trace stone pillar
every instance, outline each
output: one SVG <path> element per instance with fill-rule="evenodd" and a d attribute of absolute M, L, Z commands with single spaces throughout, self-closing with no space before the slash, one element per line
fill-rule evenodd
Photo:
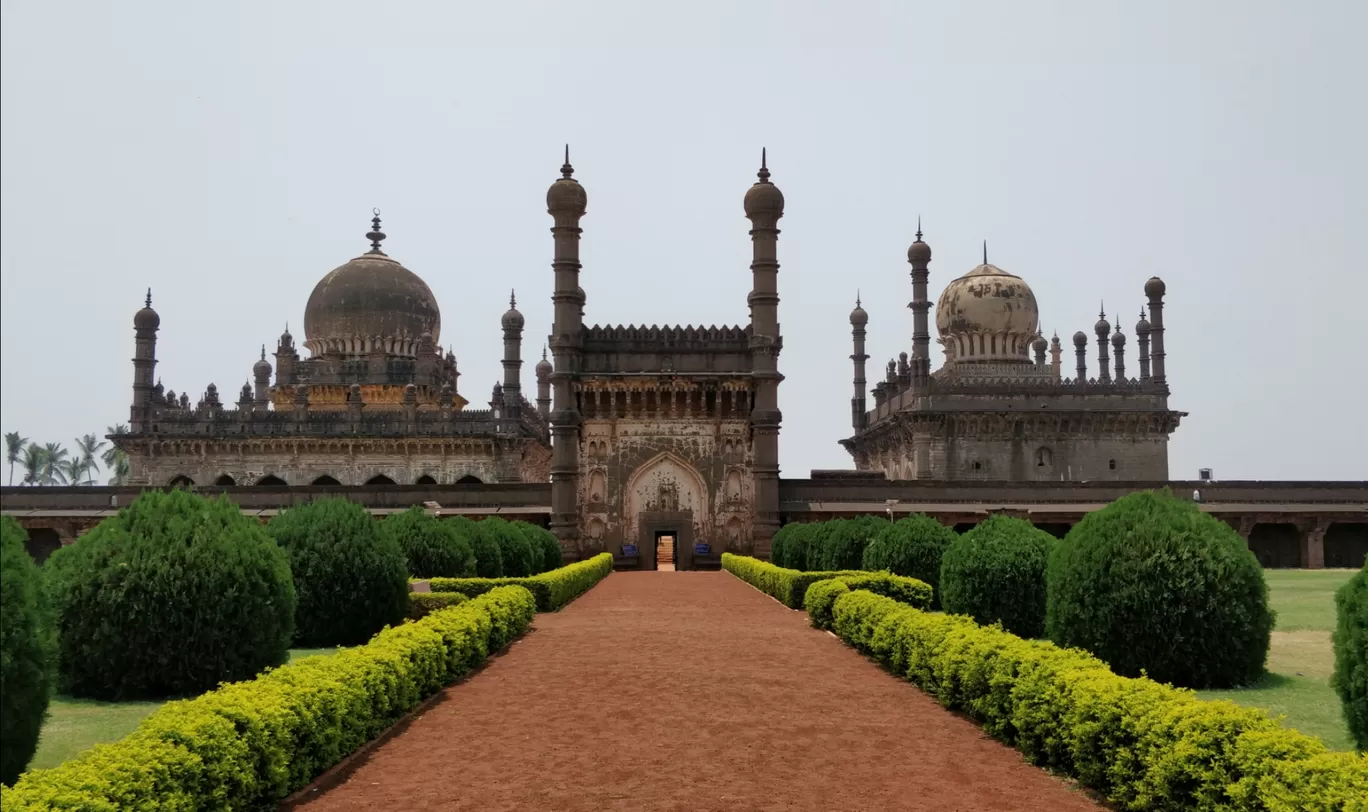
<path fill-rule="evenodd" d="M 264 343 L 261 348 L 260 360 L 253 365 L 254 385 L 254 410 L 263 414 L 268 410 L 270 401 L 270 378 L 272 371 L 271 365 L 266 359 L 266 351 Z"/>
<path fill-rule="evenodd" d="M 1303 568 L 1316 569 L 1324 568 L 1324 538 L 1328 528 L 1328 523 L 1318 518 L 1307 521 L 1301 524 L 1300 529 L 1302 533 L 1300 559 L 1300 563 Z"/>
<path fill-rule="evenodd" d="M 561 542 L 563 553 L 579 554 L 578 462 L 582 419 L 576 403 L 573 385 L 577 378 L 581 351 L 582 314 L 585 299 L 579 281 L 581 264 L 579 259 L 580 221 L 587 208 L 587 193 L 574 178 L 567 147 L 565 164 L 561 167 L 562 177 L 553 182 L 547 194 L 548 213 L 553 217 L 554 258 L 553 329 L 549 341 L 554 363 L 550 377 L 553 393 L 553 409 L 551 416 L 553 451 L 551 467 L 552 501 L 551 530 Z"/>
<path fill-rule="evenodd" d="M 784 197 L 781 191 L 769 181 L 770 173 L 762 150 L 762 165 L 757 174 L 758 180 L 747 191 L 744 198 L 744 213 L 752 224 L 752 290 L 748 298 L 752 313 L 750 343 L 752 366 L 752 378 L 755 391 L 750 417 L 753 436 L 755 512 L 753 549 L 755 557 L 769 559 L 772 538 L 779 526 L 779 477 L 778 440 L 782 418 L 777 399 L 778 387 L 783 378 L 776 368 L 782 344 L 777 316 L 777 275 L 779 268 L 777 257 L 778 221 L 784 214 Z"/>
<path fill-rule="evenodd" d="M 151 430 L 151 396 L 154 386 L 154 372 L 156 364 L 156 338 L 159 327 L 159 316 L 151 305 L 150 287 L 145 298 L 145 306 L 135 314 L 135 354 L 133 359 L 134 375 L 130 413 L 129 430 L 131 434 L 137 435 Z"/>
<path fill-rule="evenodd" d="M 537 398 L 536 402 L 538 414 L 544 419 L 550 418 L 552 399 L 551 394 L 551 376 L 553 369 L 547 358 L 547 352 L 544 347 L 542 359 L 536 366 L 537 390 Z"/>
<path fill-rule="evenodd" d="M 1062 369 L 1062 349 L 1060 341 L 1056 333 L 1052 338 L 1050 342 L 1050 362 L 1052 377 L 1057 382 L 1061 379 Z"/>
<path fill-rule="evenodd" d="M 1150 330 L 1150 353 L 1152 381 L 1167 391 L 1167 383 L 1165 369 L 1165 356 L 1163 313 L 1163 298 L 1166 292 L 1166 285 L 1159 277 L 1153 277 L 1145 283 L 1145 292 L 1148 297 Z"/>
<path fill-rule="evenodd" d="M 911 269 L 913 300 L 908 306 L 913 312 L 913 384 L 918 387 L 924 386 L 930 374 L 930 362 L 928 313 L 931 306 L 928 296 L 929 264 L 933 255 L 929 246 L 924 242 L 919 219 L 915 240 L 909 248 L 907 256 Z"/>

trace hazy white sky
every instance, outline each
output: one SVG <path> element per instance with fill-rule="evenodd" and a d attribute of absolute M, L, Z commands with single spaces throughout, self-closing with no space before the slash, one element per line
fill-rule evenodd
<path fill-rule="evenodd" d="M 985 237 L 991 261 L 1032 284 L 1046 329 L 1065 338 L 1095 322 L 1100 299 L 1131 338 L 1149 275 L 1166 279 L 1171 406 L 1191 413 L 1171 443 L 1171 476 L 1192 477 L 1204 465 L 1224 479 L 1368 479 L 1363 323 L 1368 294 L 1361 235 L 1368 216 L 1365 2 L 1153 2 L 408 2 L 4 2 L 0 4 L 0 426 L 40 441 L 64 441 L 128 418 L 134 315 L 149 285 L 162 320 L 158 373 L 166 386 L 197 398 L 211 380 L 233 401 L 263 343 L 271 350 L 286 321 L 301 341 L 303 305 L 323 274 L 365 249 L 371 207 L 382 208 L 389 253 L 428 281 L 443 308 L 442 339 L 460 358 L 462 394 L 479 406 L 500 374 L 500 317 L 513 286 L 526 317 L 524 387 L 551 323 L 551 242 L 544 198 L 567 142 L 589 200 L 582 245 L 588 323 L 744 324 L 751 248 L 740 204 L 764 145 L 788 206 L 780 237 L 782 464 L 785 477 L 851 464 L 836 440 L 849 434 L 850 310 L 859 287 L 870 315 L 871 369 L 911 345 L 910 284 L 905 256 L 919 213 L 930 245 L 932 294 L 977 263 Z"/>

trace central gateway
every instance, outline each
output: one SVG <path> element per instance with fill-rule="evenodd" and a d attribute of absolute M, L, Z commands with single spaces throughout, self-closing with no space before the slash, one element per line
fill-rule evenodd
<path fill-rule="evenodd" d="M 552 526 L 568 559 L 583 558 L 605 550 L 649 570 L 668 562 L 681 570 L 694 569 L 706 559 L 712 566 L 724 550 L 767 557 L 779 519 L 778 484 L 778 358 L 782 344 L 777 316 L 777 223 L 783 214 L 783 194 L 771 183 L 763 154 L 757 181 L 745 194 L 744 210 L 752 225 L 752 288 L 747 297 L 751 320 L 747 326 L 691 327 L 583 326 L 586 293 L 580 283 L 579 239 L 588 196 L 574 177 L 569 157 L 548 193 L 548 209 L 554 220 L 554 326 L 549 342 L 555 365 L 548 375 L 553 391 Z M 662 548 L 672 554 L 673 562 L 660 561 Z"/>

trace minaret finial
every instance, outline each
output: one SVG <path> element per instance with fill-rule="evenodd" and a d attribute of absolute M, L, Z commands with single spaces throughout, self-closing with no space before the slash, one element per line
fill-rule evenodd
<path fill-rule="evenodd" d="M 857 300 L 856 304 L 857 308 L 862 306 L 860 291 L 857 287 Z"/>
<path fill-rule="evenodd" d="M 762 164 L 757 176 L 761 183 L 768 183 L 769 181 L 770 173 L 767 167 L 767 148 L 762 147 Z"/>
<path fill-rule="evenodd" d="M 1105 305 L 1104 300 L 1100 300 L 1100 308 L 1099 319 L 1105 319 Z"/>
<path fill-rule="evenodd" d="M 983 264 L 986 265 L 988 264 L 988 260 L 986 242 L 986 238 L 983 242 Z"/>
<path fill-rule="evenodd" d="M 152 304 L 151 290 L 150 287 L 147 290 L 145 301 L 145 307 L 151 308 Z"/>
<path fill-rule="evenodd" d="M 380 244 L 387 236 L 380 230 L 381 224 L 379 208 L 373 208 L 372 230 L 365 235 L 371 242 L 371 253 L 383 253 L 380 248 Z"/>
<path fill-rule="evenodd" d="M 266 348 L 265 344 L 262 344 L 261 349 L 261 353 L 260 360 L 264 361 L 266 357 Z"/>
<path fill-rule="evenodd" d="M 515 308 L 516 304 L 516 297 L 515 290 L 511 288 L 510 295 L 510 309 Z"/>
<path fill-rule="evenodd" d="M 569 180 L 573 175 L 573 167 L 570 162 L 568 143 L 565 145 L 564 160 L 564 165 L 561 167 L 562 177 Z"/>
<path fill-rule="evenodd" d="M 921 216 L 918 214 L 917 223 L 917 230 L 915 235 L 918 241 L 922 241 L 921 240 L 923 236 L 921 220 Z"/>
<path fill-rule="evenodd" d="M 547 348 L 545 344 L 544 343 L 543 349 L 542 358 L 543 362 L 547 360 Z"/>

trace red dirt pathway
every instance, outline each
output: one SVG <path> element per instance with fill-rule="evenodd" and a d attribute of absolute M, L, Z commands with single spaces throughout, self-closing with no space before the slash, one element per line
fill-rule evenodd
<path fill-rule="evenodd" d="M 809 627 L 805 614 L 787 609 L 727 573 L 615 573 L 560 613 L 537 615 L 534 630 L 472 679 L 451 688 L 404 732 L 379 747 L 346 781 L 299 808 L 307 812 L 338 810 L 556 810 L 688 810 L 932 810 L 952 812 L 987 810 L 1098 810 L 1093 802 L 943 709 L 912 686 L 896 679 L 834 638 Z"/>

